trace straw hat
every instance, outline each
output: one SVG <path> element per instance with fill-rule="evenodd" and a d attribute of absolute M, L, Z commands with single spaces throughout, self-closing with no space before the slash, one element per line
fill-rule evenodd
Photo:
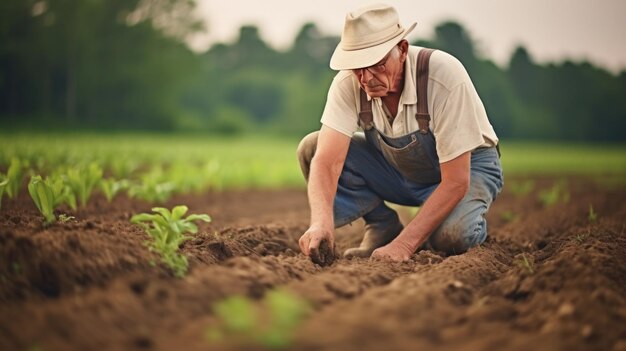
<path fill-rule="evenodd" d="M 414 29 L 416 23 L 412 24 L 408 29 L 404 29 L 400 23 L 398 14 L 394 7 L 383 4 L 375 4 L 358 9 L 347 14 L 341 39 L 331 58 L 330 67 L 335 70 L 353 69 L 367 67 L 377 63 L 399 42 Z"/>

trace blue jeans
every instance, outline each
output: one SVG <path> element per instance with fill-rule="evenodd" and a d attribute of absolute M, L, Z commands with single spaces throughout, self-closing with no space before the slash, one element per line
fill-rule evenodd
<path fill-rule="evenodd" d="M 421 206 L 439 184 L 417 184 L 406 179 L 386 161 L 382 153 L 365 140 L 364 134 L 358 133 L 351 140 L 346 160 L 338 183 L 338 187 L 334 202 L 334 218 L 336 227 L 342 226 L 362 217 L 368 222 L 383 220 L 394 214 L 393 210 L 385 205 L 385 201 L 407 206 Z M 430 235 L 429 242 L 434 249 L 453 254 L 465 252 L 471 247 L 483 243 L 487 235 L 487 224 L 485 216 L 490 206 L 503 187 L 503 176 L 499 157 L 496 148 L 480 148 L 473 151 L 471 157 L 471 167 L 470 186 L 468 192 L 442 224 Z M 317 132 L 305 137 L 299 147 L 298 154 L 305 177 L 308 177 L 308 166 L 315 151 Z"/>

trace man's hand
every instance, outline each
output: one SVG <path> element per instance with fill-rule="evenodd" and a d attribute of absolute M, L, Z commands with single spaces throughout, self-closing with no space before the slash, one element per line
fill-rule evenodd
<path fill-rule="evenodd" d="M 401 241 L 395 240 L 387 245 L 379 248 L 373 251 L 371 258 L 376 259 L 389 260 L 399 262 L 408 261 L 414 251 L 406 245 L 404 245 Z"/>
<path fill-rule="evenodd" d="M 324 257 L 330 254 L 332 256 L 334 252 L 334 238 L 333 231 L 316 227 L 310 227 L 301 237 L 299 240 L 299 245 L 301 250 L 305 255 L 310 256 L 313 262 L 322 265 L 330 264 L 335 257 Z M 323 241 L 327 242 L 328 246 L 322 250 L 320 250 L 320 246 Z M 330 250 L 330 252 L 321 252 L 325 249 L 326 251 Z M 331 262 L 327 262 L 330 258 Z"/>

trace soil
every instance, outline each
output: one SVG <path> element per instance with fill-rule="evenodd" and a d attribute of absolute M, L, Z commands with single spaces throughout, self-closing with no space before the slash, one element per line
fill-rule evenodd
<path fill-rule="evenodd" d="M 133 214 L 150 211 L 151 204 L 120 196 L 109 203 L 98 193 L 85 209 L 68 213 L 76 218 L 43 228 L 39 214 L 24 190 L 14 201 L 4 197 L 0 214 L 0 350 L 254 350 L 262 347 L 235 339 L 216 345 L 208 342 L 207 329 L 216 319 L 211 307 L 217 302 L 232 295 L 244 295 L 258 302 L 272 288 L 284 288 L 308 300 L 313 309 L 296 329 L 291 350 L 530 350 L 626 350 L 626 185 L 622 182 L 603 183 L 601 178 L 567 177 L 569 199 L 546 207 L 538 199 L 538 193 L 561 179 L 534 177 L 535 187 L 529 194 L 520 197 L 506 187 L 488 214 L 489 238 L 484 244 L 456 257 L 422 249 L 407 262 L 395 263 L 358 258 L 346 259 L 337 254 L 360 243 L 364 226 L 360 220 L 336 231 L 336 252 L 327 247 L 320 254 L 322 267 L 299 253 L 297 239 L 308 228 L 308 208 L 305 190 L 237 191 L 177 196 L 163 205 L 169 208 L 179 204 L 187 205 L 192 213 L 209 213 L 214 221 L 199 224 L 199 232 L 181 247 L 190 261 L 190 271 L 184 279 L 175 278 L 143 244 L 149 237 L 129 220 Z M 408 211 L 400 210 L 403 222 L 411 220 Z M 598 217 L 590 221 L 590 204 Z"/>

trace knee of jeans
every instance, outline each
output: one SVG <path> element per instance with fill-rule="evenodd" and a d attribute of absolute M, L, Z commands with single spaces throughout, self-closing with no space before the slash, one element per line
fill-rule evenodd
<path fill-rule="evenodd" d="M 471 221 L 464 221 L 444 222 L 437 230 L 429 240 L 431 245 L 435 250 L 445 252 L 452 255 L 464 253 L 472 247 L 483 243 L 486 237 L 486 223 L 484 217 L 480 216 L 477 220 Z"/>
<path fill-rule="evenodd" d="M 315 131 L 305 136 L 300 142 L 297 148 L 297 156 L 302 172 L 306 179 L 308 179 L 310 168 L 311 161 L 314 155 L 316 150 L 319 131 Z"/>

